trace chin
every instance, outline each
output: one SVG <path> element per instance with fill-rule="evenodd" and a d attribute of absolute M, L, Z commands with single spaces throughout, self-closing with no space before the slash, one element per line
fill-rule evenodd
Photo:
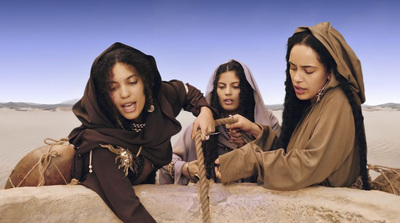
<path fill-rule="evenodd" d="M 133 120 L 138 118 L 139 116 L 140 115 L 132 114 L 123 114 L 123 117 L 128 120 Z"/>

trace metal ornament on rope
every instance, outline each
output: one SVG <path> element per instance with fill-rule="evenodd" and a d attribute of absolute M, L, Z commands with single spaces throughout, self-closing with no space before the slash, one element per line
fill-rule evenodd
<path fill-rule="evenodd" d="M 209 199 L 209 187 L 210 181 L 206 179 L 206 173 L 204 163 L 204 158 L 202 146 L 201 135 L 201 131 L 198 131 L 195 137 L 195 141 L 197 158 L 198 162 L 197 161 L 200 179 L 198 183 L 197 181 L 197 186 L 200 190 L 199 192 L 199 196 L 201 207 L 202 216 L 203 222 L 207 223 L 211 222 L 210 210 Z M 232 124 L 238 121 L 233 118 L 234 117 L 231 117 L 227 118 L 219 119 L 215 120 L 215 126 L 217 126 L 225 124 Z"/>

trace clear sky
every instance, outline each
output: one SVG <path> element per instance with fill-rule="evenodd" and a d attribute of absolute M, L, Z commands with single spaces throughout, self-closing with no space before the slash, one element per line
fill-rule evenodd
<path fill-rule="evenodd" d="M 155 57 L 163 80 L 178 79 L 191 84 L 204 91 L 208 80 L 216 66 L 230 59 L 235 59 L 247 64 L 255 77 L 266 104 L 283 104 L 284 94 L 285 49 L 287 40 L 298 26 L 311 26 L 321 22 L 330 21 L 333 27 L 341 33 L 360 59 L 362 64 L 367 99 L 366 104 L 373 105 L 391 102 L 400 103 L 400 30 L 399 1 L 372 0 L 306 1 L 268 1 L 238 0 L 230 1 L 208 0 L 160 0 L 148 1 L 140 0 L 124 1 L 84 0 L 78 1 L 42 0 L 28 1 L 0 1 L 0 102 L 30 102 L 52 104 L 82 97 L 93 60 L 110 45 L 118 41 L 134 47 Z"/>

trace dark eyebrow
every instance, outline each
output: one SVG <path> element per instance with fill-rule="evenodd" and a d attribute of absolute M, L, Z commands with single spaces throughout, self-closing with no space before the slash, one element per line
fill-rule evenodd
<path fill-rule="evenodd" d="M 132 78 L 136 76 L 140 76 L 138 75 L 134 73 L 134 74 L 131 75 L 126 78 L 125 80 L 130 80 L 128 79 Z M 112 81 L 109 81 L 106 83 L 111 84 L 115 83 L 117 82 L 110 80 Z"/>
<path fill-rule="evenodd" d="M 306 68 L 316 68 L 316 66 L 310 65 L 303 65 L 305 66 L 301 66 L 299 67 Z M 293 63 L 289 61 L 288 62 L 289 64 L 294 66 L 298 66 Z"/>
<path fill-rule="evenodd" d="M 136 76 L 138 76 L 138 75 L 134 73 L 135 74 L 133 74 L 126 78 L 126 80 L 127 80 Z"/>

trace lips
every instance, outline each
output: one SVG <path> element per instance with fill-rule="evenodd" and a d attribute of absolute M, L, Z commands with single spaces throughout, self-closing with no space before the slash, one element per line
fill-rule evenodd
<path fill-rule="evenodd" d="M 136 109 L 136 103 L 134 102 L 130 102 L 132 103 L 126 103 L 122 105 L 122 108 L 125 113 L 129 113 L 135 111 Z"/>
<path fill-rule="evenodd" d="M 305 88 L 297 87 L 299 86 L 294 86 L 295 93 L 299 95 L 304 94 L 304 93 L 306 89 Z"/>
<path fill-rule="evenodd" d="M 227 105 L 231 105 L 235 102 L 231 99 L 224 99 L 224 103 Z"/>

